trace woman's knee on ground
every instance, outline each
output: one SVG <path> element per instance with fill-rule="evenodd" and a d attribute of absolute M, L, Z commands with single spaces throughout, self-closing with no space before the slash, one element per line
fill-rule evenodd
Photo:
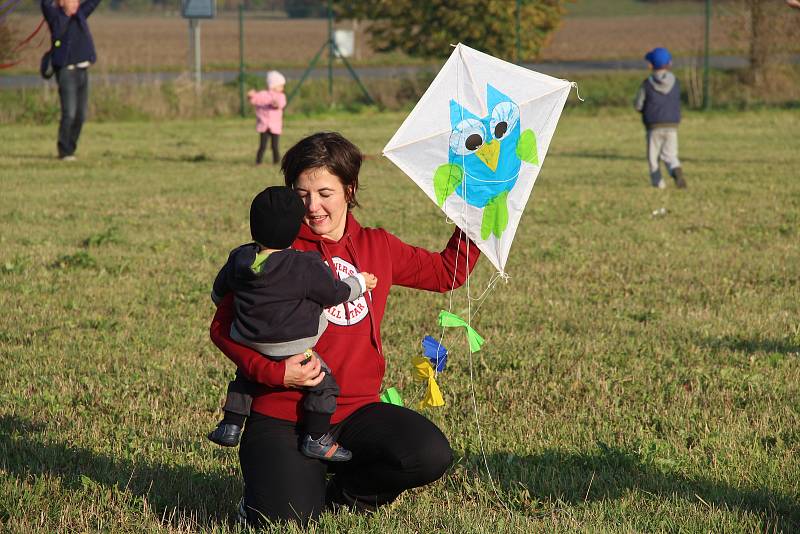
<path fill-rule="evenodd" d="M 453 462 L 453 452 L 448 441 L 442 434 L 420 444 L 415 449 L 412 455 L 403 462 L 405 467 L 416 475 L 416 486 L 426 485 L 441 478 Z"/>
<path fill-rule="evenodd" d="M 317 506 L 307 502 L 292 503 L 287 500 L 282 501 L 273 495 L 260 495 L 255 492 L 246 492 L 244 506 L 246 512 L 248 525 L 258 528 L 281 523 L 297 523 L 304 527 L 311 521 L 319 519 L 324 507 L 324 501 L 319 502 Z"/>

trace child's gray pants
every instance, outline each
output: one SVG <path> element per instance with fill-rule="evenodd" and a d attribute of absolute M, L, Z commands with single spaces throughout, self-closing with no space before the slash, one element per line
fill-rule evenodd
<path fill-rule="evenodd" d="M 678 156 L 678 135 L 677 128 L 655 128 L 646 131 L 647 147 L 647 153 L 651 183 L 655 187 L 661 188 L 665 187 L 660 170 L 659 159 L 664 161 L 670 174 L 673 175 L 674 169 L 681 166 Z"/>
<path fill-rule="evenodd" d="M 307 432 L 324 433 L 328 431 L 330 424 L 330 417 L 335 411 L 340 389 L 330 369 L 315 351 L 314 353 L 320 359 L 321 369 L 325 374 L 323 380 L 315 386 L 305 387 L 300 388 L 305 391 L 303 401 L 303 418 Z M 247 380 L 241 371 L 237 369 L 236 378 L 229 383 L 226 400 L 222 410 L 247 417 L 250 415 L 253 396 L 263 391 L 263 387 Z M 283 360 L 289 356 L 264 356 L 274 360 Z"/>

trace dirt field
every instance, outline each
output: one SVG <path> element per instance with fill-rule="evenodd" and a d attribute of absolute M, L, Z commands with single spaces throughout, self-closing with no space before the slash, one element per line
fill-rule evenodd
<path fill-rule="evenodd" d="M 591 17 L 566 19 L 543 53 L 542 59 L 550 60 L 607 59 L 639 57 L 653 45 L 667 46 L 676 54 L 693 54 L 702 49 L 703 17 L 694 15 L 660 17 L 634 16 L 612 18 Z M 98 52 L 98 71 L 138 71 L 179 70 L 188 64 L 189 42 L 187 21 L 179 17 L 151 16 L 123 16 L 96 14 L 90 21 Z M 326 39 L 327 23 L 321 19 L 291 20 L 265 20 L 251 19 L 245 21 L 245 60 L 250 68 L 301 66 L 308 63 Z M 203 65 L 207 68 L 234 68 L 239 63 L 238 20 L 226 16 L 201 23 Z M 40 55 L 48 45 L 46 40 L 40 47 L 29 47 L 22 54 L 22 62 L 7 73 L 36 71 Z M 392 59 L 373 52 L 368 45 L 362 29 L 357 32 L 357 62 L 387 62 Z M 714 23 L 712 39 L 714 49 L 729 53 L 736 46 L 723 29 L 723 23 Z M 21 39 L 38 25 L 39 18 L 31 15 L 15 16 L 12 23 Z M 349 22 L 340 27 L 351 28 Z"/>
<path fill-rule="evenodd" d="M 639 57 L 655 46 L 665 46 L 678 55 L 698 54 L 703 48 L 704 28 L 704 17 L 697 15 L 683 15 L 662 17 L 644 16 L 633 16 L 613 18 L 602 18 L 598 17 L 566 19 L 560 28 L 555 33 L 552 40 L 543 53 L 542 59 L 555 60 L 613 59 Z M 737 49 L 737 45 L 727 29 L 730 25 L 729 20 L 717 20 L 712 22 L 711 40 L 713 49 L 727 53 Z"/>

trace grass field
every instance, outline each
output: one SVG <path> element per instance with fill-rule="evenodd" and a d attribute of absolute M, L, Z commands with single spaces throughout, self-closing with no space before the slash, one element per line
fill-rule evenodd
<path fill-rule="evenodd" d="M 471 366 L 462 335 L 446 334 L 451 364 L 439 380 L 448 405 L 429 414 L 450 439 L 457 460 L 441 482 L 408 493 L 373 517 L 327 514 L 312 532 L 400 533 L 423 532 L 797 532 L 800 527 L 800 217 L 796 111 L 688 114 L 681 129 L 681 152 L 690 189 L 657 191 L 648 187 L 642 127 L 631 111 L 575 114 L 566 109 L 506 265 L 512 278 L 489 294 L 473 324 L 488 341 Z M 247 208 L 254 192 L 280 180 L 274 167 L 253 167 L 256 136 L 250 120 L 87 123 L 75 164 L 54 160 L 56 126 L 0 126 L 0 367 L 0 530 L 8 532 L 233 532 L 240 482 L 236 452 L 212 446 L 203 436 L 213 425 L 232 366 L 208 341 L 209 286 L 230 248 L 248 239 Z M 363 224 L 383 226 L 409 242 L 432 248 L 442 246 L 452 229 L 424 194 L 383 158 L 366 161 L 358 216 Z M 420 396 L 409 365 L 423 335 L 437 333 L 435 318 L 449 303 L 445 296 L 395 289 L 382 328 L 389 363 L 385 386 L 396 386 L 408 402 Z M 375 156 L 404 117 L 396 113 L 289 119 L 283 146 L 319 129 L 338 129 Z M 470 282 L 476 297 L 492 273 L 484 259 Z M 461 289 L 454 296 L 454 313 L 465 313 L 467 294 Z M 481 435 L 471 404 L 473 384 Z"/>

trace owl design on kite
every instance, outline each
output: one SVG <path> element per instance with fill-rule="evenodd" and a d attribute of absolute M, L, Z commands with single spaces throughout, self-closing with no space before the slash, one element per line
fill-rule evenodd
<path fill-rule="evenodd" d="M 434 188 L 438 205 L 442 207 L 449 196 L 455 193 L 470 205 L 483 209 L 481 228 L 481 238 L 485 240 L 491 235 L 500 238 L 508 223 L 507 196 L 517 182 L 522 161 L 539 165 L 536 137 L 531 129 L 521 130 L 519 108 L 516 103 L 491 85 L 487 83 L 487 116 L 479 118 L 454 100 L 450 100 L 450 117 L 452 129 L 449 140 L 448 163 L 438 167 L 434 176 Z"/>

